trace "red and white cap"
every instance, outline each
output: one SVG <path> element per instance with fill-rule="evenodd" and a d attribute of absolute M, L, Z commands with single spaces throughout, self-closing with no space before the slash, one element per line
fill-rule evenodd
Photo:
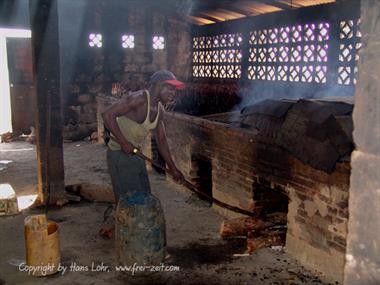
<path fill-rule="evenodd" d="M 160 70 L 156 72 L 150 77 L 150 79 L 149 83 L 151 83 L 164 82 L 173 86 L 177 89 L 183 89 L 185 86 L 186 85 L 182 82 L 176 79 L 175 75 L 171 72 L 167 70 Z"/>

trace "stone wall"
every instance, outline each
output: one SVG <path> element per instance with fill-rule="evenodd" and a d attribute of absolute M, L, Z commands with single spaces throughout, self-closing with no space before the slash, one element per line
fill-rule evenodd
<path fill-rule="evenodd" d="M 379 236 L 380 230 L 380 222 L 379 218 L 380 212 L 380 87 L 380 51 L 379 47 L 380 31 L 380 2 L 376 0 L 361 0 L 361 27 L 363 35 L 363 45 L 358 66 L 359 70 L 358 83 L 355 96 L 354 123 L 354 140 L 357 148 L 352 155 L 352 170 L 349 205 L 350 215 L 346 265 L 345 276 L 345 284 L 349 285 L 360 284 L 380 284 L 380 256 L 379 252 L 380 240 Z"/>
<path fill-rule="evenodd" d="M 176 102 L 174 109 L 174 111 L 196 116 L 201 116 L 229 111 L 240 103 L 242 99 L 248 97 L 253 94 L 248 94 L 247 89 L 244 88 L 245 84 L 236 82 L 224 82 L 222 81 L 213 83 L 207 82 L 191 82 L 186 84 L 186 88 L 183 90 L 177 91 Z"/>
<path fill-rule="evenodd" d="M 260 201 L 255 200 L 255 188 L 263 185 L 286 194 L 289 198 L 288 213 L 288 228 L 286 246 L 286 250 L 306 265 L 323 272 L 329 280 L 342 282 L 343 278 L 344 259 L 346 244 L 348 212 L 348 194 L 350 170 L 350 166 L 348 162 L 337 163 L 335 170 L 330 174 L 321 171 L 304 164 L 273 143 L 270 139 L 266 139 L 247 129 L 232 128 L 222 123 L 214 122 L 204 119 L 176 113 L 168 113 L 165 118 L 166 127 L 169 145 L 177 165 L 190 181 L 195 182 L 199 180 L 197 168 L 200 160 L 207 161 L 211 164 L 212 190 L 213 197 L 229 204 L 250 210 L 259 210 Z M 218 211 L 229 217 L 236 216 L 236 214 L 224 209 L 216 207 Z"/>
<path fill-rule="evenodd" d="M 187 81 L 189 77 L 191 48 L 190 28 L 186 22 L 181 20 L 180 15 L 173 10 L 167 11 L 163 9 L 146 9 L 136 2 L 132 5 L 118 1 L 112 1 L 107 5 L 106 1 L 98 0 L 88 6 L 90 10 L 88 17 L 90 25 L 83 30 L 76 40 L 80 42 L 80 50 L 75 54 L 66 50 L 62 54 L 65 71 L 72 70 L 72 74 L 64 74 L 65 80 L 64 90 L 66 135 L 74 132 L 84 134 L 95 130 L 94 125 L 96 121 L 96 96 L 107 96 L 122 97 L 130 92 L 145 88 L 150 77 L 156 70 L 165 69 L 172 70 L 180 80 Z M 102 48 L 92 48 L 88 46 L 88 35 L 92 32 L 98 32 L 102 34 L 103 42 Z M 134 49 L 122 48 L 121 34 L 134 34 L 135 44 Z M 165 36 L 165 48 L 161 50 L 152 49 L 152 38 L 156 35 Z M 66 30 L 62 37 L 64 46 L 73 40 Z M 76 8 L 71 5 L 70 9 Z"/>

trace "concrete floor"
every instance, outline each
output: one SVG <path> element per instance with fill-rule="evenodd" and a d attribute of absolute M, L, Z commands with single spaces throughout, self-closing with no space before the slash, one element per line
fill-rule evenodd
<path fill-rule="evenodd" d="M 69 268 L 64 274 L 58 273 L 48 277 L 32 277 L 19 270 L 19 264 L 25 260 L 23 221 L 26 216 L 42 212 L 37 209 L 28 209 L 15 216 L 0 217 L 0 284 L 164 284 L 290 284 L 327 284 L 319 274 L 305 269 L 283 251 L 277 251 L 270 248 L 259 250 L 251 255 L 245 255 L 246 245 L 244 239 L 222 240 L 218 233 L 223 218 L 212 209 L 199 202 L 189 199 L 190 195 L 155 173 L 150 173 L 152 192 L 160 199 L 164 209 L 167 229 L 168 257 L 164 264 L 179 266 L 180 270 L 173 272 L 157 272 L 147 277 L 132 277 L 125 273 L 116 271 L 115 264 L 114 241 L 104 240 L 97 234 L 103 219 L 103 213 L 109 204 L 83 201 L 79 203 L 67 205 L 61 208 L 56 207 L 49 209 L 48 218 L 60 223 L 61 263 Z M 65 173 L 66 185 L 85 182 L 108 186 L 110 182 L 106 169 L 104 146 L 87 142 L 64 144 Z M 0 145 L 0 183 L 10 183 L 18 195 L 25 195 L 35 193 L 36 183 L 36 155 L 35 146 L 22 142 L 14 142 Z M 92 270 L 92 265 L 109 265 L 109 270 L 98 272 Z M 75 271 L 74 266 L 88 266 L 88 271 Z M 7 165 L 1 164 L 1 160 L 11 160 Z"/>

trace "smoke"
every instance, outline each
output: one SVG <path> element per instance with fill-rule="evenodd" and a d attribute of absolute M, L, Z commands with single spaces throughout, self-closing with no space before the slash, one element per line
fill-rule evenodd
<path fill-rule="evenodd" d="M 346 86 L 335 84 L 318 84 L 296 82 L 294 83 L 287 83 L 267 81 L 261 81 L 259 82 L 254 82 L 241 87 L 238 95 L 241 100 L 239 104 L 233 107 L 231 111 L 239 111 L 246 107 L 268 99 L 282 100 L 287 99 L 291 100 L 308 99 L 333 98 L 338 100 L 342 97 L 353 97 L 355 92 L 355 86 Z"/>
<path fill-rule="evenodd" d="M 195 2 L 194 0 L 185 0 L 181 1 L 176 1 L 176 10 L 185 15 L 191 15 L 193 10 L 194 10 Z"/>
<path fill-rule="evenodd" d="M 340 101 L 353 98 L 355 91 L 355 86 L 344 86 L 336 84 L 319 84 L 303 83 L 299 82 L 291 83 L 267 81 L 254 81 L 251 83 L 241 84 L 238 95 L 240 99 L 240 103 L 234 106 L 230 111 L 231 113 L 229 121 L 234 122 L 240 120 L 240 113 L 245 107 L 253 105 L 268 99 L 281 100 L 317 99 L 332 100 Z"/>

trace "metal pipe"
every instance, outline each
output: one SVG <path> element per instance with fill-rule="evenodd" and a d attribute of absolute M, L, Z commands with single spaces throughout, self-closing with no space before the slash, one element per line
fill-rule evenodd
<path fill-rule="evenodd" d="M 186 187 L 186 188 L 202 197 L 209 201 L 214 203 L 219 206 L 225 208 L 234 212 L 250 216 L 256 216 L 258 215 L 252 212 L 238 207 L 227 204 L 204 193 L 198 190 L 196 186 L 187 180 L 185 178 L 182 184 Z M 149 162 L 156 167 L 166 171 L 169 175 L 170 174 L 173 178 L 174 176 L 170 169 L 161 166 L 156 163 L 150 158 L 144 155 L 139 149 L 135 148 L 134 147 L 133 153 L 136 155 Z"/>

